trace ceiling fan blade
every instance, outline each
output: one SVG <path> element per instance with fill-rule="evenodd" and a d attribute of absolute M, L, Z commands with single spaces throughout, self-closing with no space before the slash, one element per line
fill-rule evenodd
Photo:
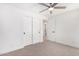
<path fill-rule="evenodd" d="M 59 3 L 55 3 L 51 6 L 54 7 Z"/>
<path fill-rule="evenodd" d="M 50 8 L 47 8 L 41 11 L 39 12 L 41 13 L 49 9 Z"/>
<path fill-rule="evenodd" d="M 60 6 L 56 7 L 53 8 L 57 9 L 65 9 L 67 7 L 63 6 Z"/>
<path fill-rule="evenodd" d="M 49 5 L 42 3 L 38 3 L 43 6 L 50 7 Z"/>

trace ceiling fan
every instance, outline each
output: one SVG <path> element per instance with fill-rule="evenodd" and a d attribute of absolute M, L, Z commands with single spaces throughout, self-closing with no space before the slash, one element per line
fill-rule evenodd
<path fill-rule="evenodd" d="M 52 14 L 53 9 L 65 9 L 67 7 L 63 6 L 55 6 L 59 3 L 49 3 L 49 5 L 48 5 L 44 3 L 38 3 L 41 5 L 47 7 L 47 8 L 39 12 L 41 13 L 47 10 L 49 10 L 50 14 Z"/>

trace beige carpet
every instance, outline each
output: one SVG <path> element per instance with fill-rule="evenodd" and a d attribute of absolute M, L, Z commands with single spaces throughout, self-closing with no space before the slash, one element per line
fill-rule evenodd
<path fill-rule="evenodd" d="M 25 48 L 21 49 L 8 53 L 1 55 L 4 56 L 78 56 L 79 54 L 79 49 L 77 48 L 75 48 L 68 46 L 57 43 L 49 41 L 45 41 L 45 42 L 32 45 L 26 46 Z"/>

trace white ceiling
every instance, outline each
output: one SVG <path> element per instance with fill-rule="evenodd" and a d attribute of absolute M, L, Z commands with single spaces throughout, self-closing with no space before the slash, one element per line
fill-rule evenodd
<path fill-rule="evenodd" d="M 35 12 L 39 12 L 38 13 L 42 10 L 48 8 L 37 3 L 9 3 L 11 4 L 7 4 L 13 6 L 20 9 L 33 11 Z M 79 8 L 79 3 L 60 3 L 56 6 L 66 6 L 66 9 L 54 9 L 53 11 L 53 15 L 56 15 L 73 9 Z M 46 16 L 46 17 L 50 15 L 49 11 L 48 10 L 42 13 L 40 13 Z M 46 4 L 48 4 L 47 2 Z"/>

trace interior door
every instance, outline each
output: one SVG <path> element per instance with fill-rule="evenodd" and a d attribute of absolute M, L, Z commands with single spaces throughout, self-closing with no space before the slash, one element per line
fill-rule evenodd
<path fill-rule="evenodd" d="M 38 18 L 32 18 L 34 19 L 33 22 L 33 42 L 34 44 L 42 41 L 42 39 L 41 34 L 42 36 L 41 31 L 41 20 Z"/>
<path fill-rule="evenodd" d="M 27 16 L 27 17 L 24 18 L 24 43 L 25 41 L 24 45 L 26 45 L 24 46 L 32 44 L 32 40 L 33 32 L 33 27 L 32 22 L 33 24 L 32 19 L 32 17 Z"/>

